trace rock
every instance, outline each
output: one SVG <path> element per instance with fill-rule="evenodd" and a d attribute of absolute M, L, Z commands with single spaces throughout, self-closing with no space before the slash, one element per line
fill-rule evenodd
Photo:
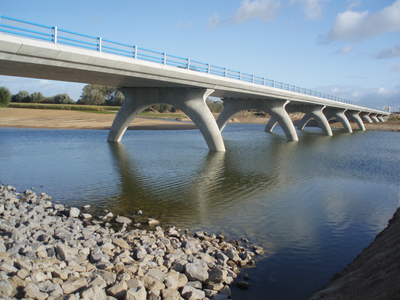
<path fill-rule="evenodd" d="M 126 293 L 125 300 L 146 300 L 147 296 L 147 295 L 146 291 L 144 287 L 136 287 L 138 288 L 133 288 L 129 289 Z"/>
<path fill-rule="evenodd" d="M 87 286 L 87 282 L 86 282 L 85 278 L 78 278 L 78 279 L 70 281 L 64 282 L 62 285 L 62 287 L 64 294 L 69 294 L 74 293 L 82 288 Z"/>
<path fill-rule="evenodd" d="M 253 248 L 253 252 L 259 255 L 264 254 L 264 251 L 262 247 L 258 246 L 254 246 Z"/>
<path fill-rule="evenodd" d="M 118 223 L 125 224 L 129 224 L 133 222 L 129 219 L 129 218 L 121 216 L 117 216 L 116 221 Z"/>
<path fill-rule="evenodd" d="M 213 268 L 207 273 L 209 273 L 209 277 L 207 278 L 211 281 L 216 282 L 223 282 L 226 280 L 227 276 L 227 271 L 223 268 L 221 266 L 217 266 Z"/>
<path fill-rule="evenodd" d="M 151 226 L 155 226 L 160 224 L 159 221 L 158 221 L 153 218 L 149 218 L 147 221 L 148 225 Z"/>
<path fill-rule="evenodd" d="M 92 215 L 87 213 L 83 213 L 81 214 L 82 218 L 86 220 L 87 219 L 91 219 L 92 217 Z"/>
<path fill-rule="evenodd" d="M 75 218 L 79 217 L 80 211 L 78 208 L 72 207 L 71 207 L 69 211 L 69 217 L 74 218 Z"/>
<path fill-rule="evenodd" d="M 227 249 L 225 253 L 228 258 L 237 263 L 237 261 L 238 263 L 241 259 L 238 254 L 234 249 Z"/>
<path fill-rule="evenodd" d="M 49 280 L 45 280 L 47 281 L 42 282 L 39 284 L 38 285 L 40 291 L 45 293 L 50 294 L 53 296 L 59 296 L 63 295 L 63 291 L 60 285 L 61 284 L 54 283 Z"/>
<path fill-rule="evenodd" d="M 132 247 L 130 246 L 129 245 L 125 240 L 118 238 L 116 238 L 112 240 L 112 243 L 115 245 L 127 250 L 132 251 Z"/>
<path fill-rule="evenodd" d="M 201 290 L 199 290 L 187 285 L 186 284 L 183 288 L 181 293 L 184 298 L 187 299 L 204 299 L 205 297 L 205 292 Z"/>
<path fill-rule="evenodd" d="M 208 273 L 206 268 L 204 268 L 204 266 L 198 263 L 187 263 L 185 267 L 185 274 L 189 280 L 195 281 L 198 280 L 202 282 L 206 281 L 208 278 Z"/>
<path fill-rule="evenodd" d="M 0 271 L 3 271 L 7 273 L 8 274 L 13 274 L 18 272 L 18 269 L 11 265 L 12 264 L 5 263 L 1 263 L 0 266 Z"/>
<path fill-rule="evenodd" d="M 36 285 L 32 283 L 29 283 L 24 289 L 25 294 L 25 298 L 31 298 L 39 300 L 44 300 L 48 298 L 48 295 L 49 294 L 40 292 L 39 287 Z"/>
<path fill-rule="evenodd" d="M 104 291 L 101 287 L 97 286 L 90 286 L 90 287 L 81 292 L 81 298 L 79 299 L 91 300 L 95 299 L 96 300 L 106 300 L 106 295 Z"/>
<path fill-rule="evenodd" d="M 123 299 L 128 289 L 128 287 L 125 281 L 122 281 L 118 283 L 107 289 L 107 294 L 112 296 L 118 299 Z"/>
<path fill-rule="evenodd" d="M 162 299 L 165 300 L 178 300 L 182 299 L 180 293 L 179 294 L 178 290 L 172 288 L 168 288 L 161 291 Z"/>
<path fill-rule="evenodd" d="M 99 271 L 98 273 L 103 279 L 106 283 L 107 286 L 113 285 L 116 280 L 116 274 L 110 272 L 104 271 Z"/>
<path fill-rule="evenodd" d="M 249 283 L 245 281 L 240 281 L 238 282 L 234 282 L 234 285 L 240 289 L 242 290 L 246 290 L 250 287 L 250 283 Z"/>
<path fill-rule="evenodd" d="M 231 290 L 229 286 L 224 286 L 219 292 L 219 294 L 226 295 L 227 295 L 229 299 L 231 296 Z"/>
<path fill-rule="evenodd" d="M 4 296 L 8 297 L 11 296 L 11 295 L 13 291 L 13 286 L 7 282 L 5 281 L 0 281 L 0 296 Z"/>

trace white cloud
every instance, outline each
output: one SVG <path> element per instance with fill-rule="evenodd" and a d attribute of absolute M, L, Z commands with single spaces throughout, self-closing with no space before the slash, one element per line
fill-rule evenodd
<path fill-rule="evenodd" d="M 327 1 L 325 0 L 291 0 L 290 3 L 291 5 L 297 2 L 302 4 L 302 8 L 308 19 L 310 19 L 314 20 L 319 19 L 322 15 L 322 2 Z"/>
<path fill-rule="evenodd" d="M 346 54 L 352 51 L 353 47 L 354 46 L 350 45 L 346 47 L 344 47 L 338 50 L 331 54 L 335 55 Z"/>
<path fill-rule="evenodd" d="M 400 45 L 395 46 L 389 47 L 383 50 L 379 53 L 376 56 L 377 59 L 384 59 L 400 57 Z"/>
<path fill-rule="evenodd" d="M 274 21 L 277 12 L 281 5 L 280 1 L 268 0 L 253 0 L 255 1 L 244 0 L 239 8 L 235 14 L 231 16 L 231 22 L 235 24 L 240 24 L 248 21 L 254 19 L 258 19 L 263 22 L 269 22 Z"/>
<path fill-rule="evenodd" d="M 361 5 L 361 0 L 357 0 L 353 2 L 349 5 L 348 10 L 351 10 L 353 8 Z"/>
<path fill-rule="evenodd" d="M 396 86 L 391 88 L 386 88 L 382 87 L 378 88 L 364 88 L 357 86 L 350 86 L 337 85 L 333 86 L 326 86 L 314 89 L 322 92 L 328 94 L 343 98 L 352 101 L 359 103 L 359 104 L 381 109 L 386 105 L 394 107 L 400 107 L 400 86 Z"/>
<path fill-rule="evenodd" d="M 207 29 L 213 30 L 226 23 L 231 23 L 236 25 L 244 23 L 253 20 L 258 19 L 262 22 L 270 22 L 274 21 L 278 10 L 281 8 L 281 4 L 280 0 L 252 0 L 254 1 L 247 0 L 241 1 L 241 5 L 235 13 L 231 15 L 229 19 L 222 21 L 219 14 L 215 13 L 213 17 L 209 17 L 208 21 L 206 25 Z"/>
<path fill-rule="evenodd" d="M 216 29 L 216 28 L 222 24 L 221 19 L 219 14 L 215 13 L 213 17 L 209 17 L 208 21 L 206 25 L 207 29 L 212 30 Z"/>
<path fill-rule="evenodd" d="M 386 7 L 380 11 L 369 15 L 369 11 L 359 12 L 348 10 L 340 14 L 335 18 L 333 26 L 327 35 L 320 36 L 319 39 L 320 43 L 328 44 L 334 41 L 342 40 L 353 41 L 360 41 L 363 39 L 369 38 L 391 32 L 400 30 L 400 0 L 396 0 L 392 5 Z"/>

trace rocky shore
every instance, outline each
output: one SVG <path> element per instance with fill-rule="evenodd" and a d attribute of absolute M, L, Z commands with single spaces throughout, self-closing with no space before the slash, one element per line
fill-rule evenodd
<path fill-rule="evenodd" d="M 92 221 L 92 216 L 83 209 L 57 204 L 45 193 L 37 194 L 30 189 L 20 193 L 10 185 L 0 185 L 0 299 L 7 299 L 133 299 L 137 300 L 178 299 L 231 299 L 231 285 L 235 285 L 242 289 L 249 289 L 249 284 L 245 281 L 236 281 L 241 267 L 254 264 L 253 256 L 263 253 L 263 249 L 257 245 L 250 248 L 248 239 L 228 241 L 223 235 L 208 234 L 200 230 L 191 236 L 187 230 L 181 231 L 172 226 L 165 228 L 158 226 L 158 220 L 147 219 L 148 225 L 154 226 L 154 230 L 132 229 L 132 225 L 140 226 L 129 218 L 121 216 L 115 217 L 109 213 L 102 217 L 104 221 Z M 112 220 L 120 225 L 115 231 L 107 221 Z"/>

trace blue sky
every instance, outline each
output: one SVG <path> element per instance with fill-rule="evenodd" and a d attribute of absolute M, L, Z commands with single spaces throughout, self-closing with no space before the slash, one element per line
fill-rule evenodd
<path fill-rule="evenodd" d="M 48 0 L 0 0 L 0 14 L 29 21 L 125 43 L 236 70 L 345 98 L 382 109 L 385 104 L 391 106 L 393 111 L 400 110 L 400 0 L 229 0 L 152 0 L 140 1 L 70 0 L 66 1 Z M 13 94 L 23 89 L 30 92 L 41 91 L 46 96 L 67 92 L 74 100 L 78 100 L 82 90 L 83 84 L 0 76 L 0 86 L 7 86 Z"/>

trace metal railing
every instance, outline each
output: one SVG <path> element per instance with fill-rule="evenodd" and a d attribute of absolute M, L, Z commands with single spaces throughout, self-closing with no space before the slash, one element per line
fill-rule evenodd
<path fill-rule="evenodd" d="M 349 104 L 362 106 L 356 102 L 318 92 L 311 90 L 249 74 L 193 60 L 151 50 L 104 39 L 57 28 L 56 26 L 48 26 L 4 16 L 0 15 L 0 32 L 11 35 L 26 37 L 28 38 L 76 47 L 128 57 L 162 64 L 190 70 L 224 77 L 294 92 Z"/>

